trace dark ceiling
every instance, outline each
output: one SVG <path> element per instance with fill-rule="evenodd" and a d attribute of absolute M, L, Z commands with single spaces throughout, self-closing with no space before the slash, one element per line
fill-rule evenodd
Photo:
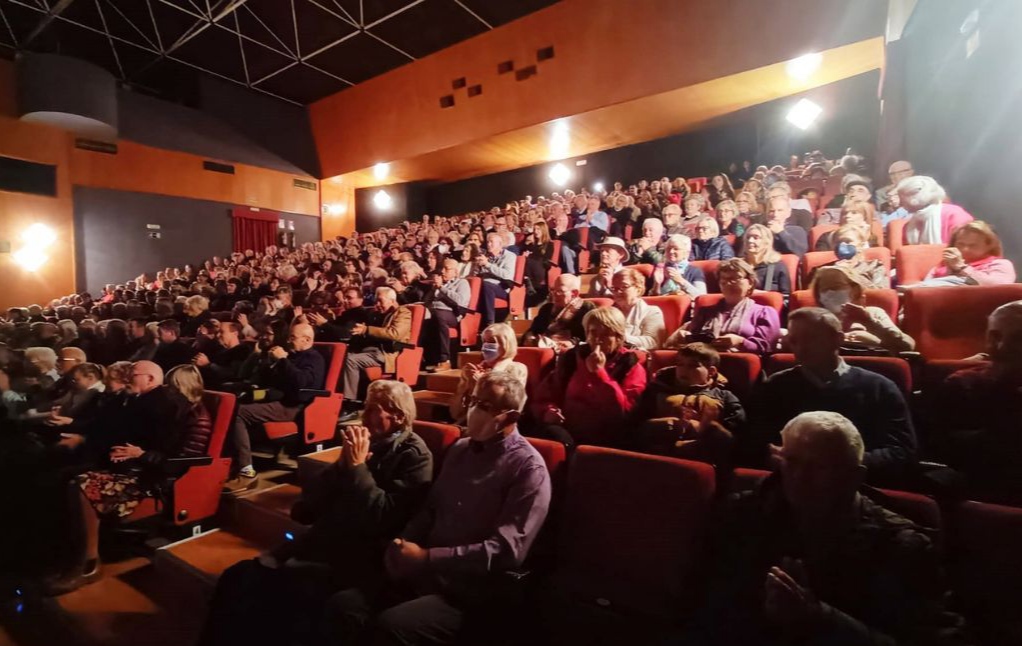
<path fill-rule="evenodd" d="M 184 102 L 198 85 L 198 75 L 210 74 L 297 104 L 307 104 L 547 6 L 558 0 L 0 0 L 0 56 L 10 57 L 19 50 L 59 53 L 93 61 L 133 87 Z"/>

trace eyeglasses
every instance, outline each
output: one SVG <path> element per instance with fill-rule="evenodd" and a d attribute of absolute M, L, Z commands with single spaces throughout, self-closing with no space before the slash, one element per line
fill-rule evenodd
<path fill-rule="evenodd" d="M 717 281 L 721 284 L 740 284 L 741 282 L 750 280 L 745 276 L 737 276 L 727 277 L 719 276 Z"/>
<path fill-rule="evenodd" d="M 499 407 L 494 403 L 486 401 L 474 396 L 468 397 L 468 406 L 478 408 L 486 412 L 494 412 Z"/>

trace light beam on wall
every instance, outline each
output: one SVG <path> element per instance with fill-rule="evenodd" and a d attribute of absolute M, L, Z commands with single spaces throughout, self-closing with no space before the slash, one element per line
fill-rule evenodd
<path fill-rule="evenodd" d="M 375 164 L 373 168 L 373 172 L 375 179 L 379 181 L 385 179 L 389 176 L 390 170 L 390 163 L 380 162 Z"/>
<path fill-rule="evenodd" d="M 806 130 L 817 118 L 823 111 L 822 107 L 810 100 L 804 98 L 799 100 L 787 115 L 786 120 L 802 130 Z"/>
<path fill-rule="evenodd" d="M 571 175 L 569 169 L 562 164 L 558 163 L 553 166 L 549 172 L 549 178 L 555 185 L 564 187 Z"/>
<path fill-rule="evenodd" d="M 393 199 L 386 191 L 381 189 L 373 197 L 373 202 L 376 208 L 382 211 L 385 211 L 391 209 L 393 205 Z"/>

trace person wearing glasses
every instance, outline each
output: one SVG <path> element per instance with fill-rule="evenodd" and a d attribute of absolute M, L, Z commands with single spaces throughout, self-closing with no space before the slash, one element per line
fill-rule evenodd
<path fill-rule="evenodd" d="M 721 236 L 721 227 L 713 216 L 704 216 L 695 226 L 696 237 L 691 241 L 691 252 L 690 259 L 699 261 L 706 260 L 726 260 L 734 257 L 734 249 L 725 237 Z M 718 206 L 718 214 L 728 213 L 730 224 L 736 224 L 744 234 L 744 230 L 734 217 L 736 210 L 732 202 L 729 201 Z"/>
<path fill-rule="evenodd" d="M 645 282 L 643 276 L 635 269 L 627 267 L 614 276 L 612 282 L 613 306 L 624 315 L 626 326 L 625 343 L 627 347 L 645 350 L 652 350 L 659 347 L 666 336 L 666 330 L 663 313 L 658 306 L 648 304 L 641 298 L 645 292 Z"/>

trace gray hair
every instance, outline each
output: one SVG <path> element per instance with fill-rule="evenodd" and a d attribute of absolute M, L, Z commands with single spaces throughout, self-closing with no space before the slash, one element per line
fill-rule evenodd
<path fill-rule="evenodd" d="M 790 313 L 788 318 L 789 328 L 794 321 L 801 320 L 805 320 L 811 324 L 830 327 L 840 333 L 843 333 L 843 327 L 841 322 L 835 314 L 828 310 L 820 307 L 805 307 L 796 310 Z"/>
<path fill-rule="evenodd" d="M 860 433 L 852 422 L 847 418 L 839 413 L 828 411 L 813 411 L 800 414 L 788 422 L 780 433 L 783 441 L 793 441 L 799 438 L 803 438 L 831 443 L 838 442 L 846 453 L 850 461 L 857 465 L 861 463 L 865 452 L 864 443 Z"/>
<path fill-rule="evenodd" d="M 477 382 L 476 388 L 477 392 L 484 387 L 488 387 L 492 389 L 499 389 L 496 404 L 501 410 L 508 410 L 523 411 L 527 398 L 525 384 L 507 372 L 496 372 L 492 371 L 483 375 Z"/>
<path fill-rule="evenodd" d="M 665 246 L 676 245 L 688 245 L 689 248 L 691 248 L 691 238 L 683 234 L 675 234 L 668 237 Z"/>
<path fill-rule="evenodd" d="M 714 238 L 720 235 L 720 228 L 719 224 L 715 218 L 711 216 L 705 216 L 698 221 L 697 225 L 699 224 L 710 223 Z"/>
<path fill-rule="evenodd" d="M 518 347 L 516 336 L 512 327 L 506 323 L 494 323 L 483 330 L 483 334 L 490 332 L 493 337 L 498 341 L 503 350 L 499 359 L 512 359 L 516 356 Z"/>
<path fill-rule="evenodd" d="M 414 397 L 410 388 L 406 383 L 393 380 L 375 380 L 369 384 L 366 397 L 366 405 L 371 401 L 377 401 L 384 409 L 393 414 L 399 414 L 402 418 L 402 430 L 411 430 L 416 417 L 416 407 Z"/>
<path fill-rule="evenodd" d="M 397 296 L 396 292 L 393 288 L 386 286 L 381 286 L 376 289 L 375 293 L 378 298 L 382 296 L 390 300 L 396 300 Z"/>
<path fill-rule="evenodd" d="M 1003 319 L 1007 321 L 1014 327 L 1022 329 L 1022 300 L 1010 302 L 997 307 L 990 315 L 988 320 L 999 319 Z"/>
<path fill-rule="evenodd" d="M 38 359 L 48 364 L 52 367 L 55 367 L 57 362 L 57 356 L 55 351 L 51 348 L 43 346 L 26 348 L 24 356 L 26 360 L 30 361 L 34 359 Z"/>
<path fill-rule="evenodd" d="M 664 225 L 661 219 L 655 218 L 648 218 L 643 222 L 642 227 L 644 231 L 648 226 L 653 228 L 654 237 L 658 238 L 662 236 L 664 231 Z"/>
<path fill-rule="evenodd" d="M 944 189 L 931 177 L 920 175 L 917 175 L 903 179 L 898 183 L 897 188 L 899 195 L 903 195 L 902 204 L 908 210 L 915 211 L 925 207 L 942 202 L 946 196 Z"/>
<path fill-rule="evenodd" d="M 665 206 L 662 210 L 662 215 L 665 217 L 670 213 L 680 216 L 682 212 L 682 208 L 677 204 L 672 203 Z"/>

